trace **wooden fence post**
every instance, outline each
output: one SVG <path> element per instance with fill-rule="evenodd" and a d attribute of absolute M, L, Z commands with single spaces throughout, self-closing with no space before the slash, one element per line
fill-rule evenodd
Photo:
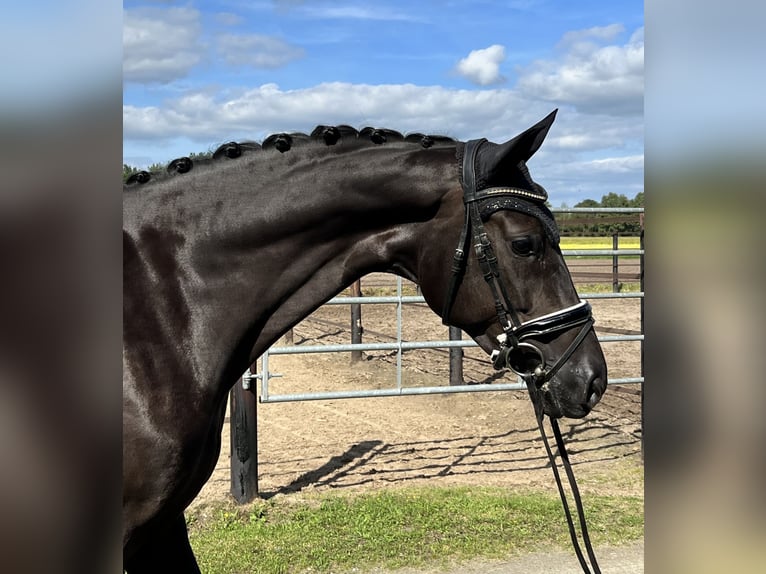
<path fill-rule="evenodd" d="M 362 336 L 363 330 L 361 314 L 361 304 L 357 303 L 353 303 L 350 305 L 351 309 L 351 344 L 360 344 L 362 341 Z M 361 281 L 357 279 L 351 286 L 351 297 L 361 297 Z M 362 360 L 362 351 L 356 350 L 351 350 L 351 358 L 352 362 L 356 362 Z"/>
<path fill-rule="evenodd" d="M 241 378 L 233 387 L 230 396 L 230 435 L 231 453 L 230 457 L 231 477 L 230 492 L 238 503 L 242 504 L 252 501 L 258 494 L 258 466 L 256 393 L 254 389 L 243 389 L 243 382 Z M 255 363 L 251 368 L 254 373 L 256 369 Z"/>

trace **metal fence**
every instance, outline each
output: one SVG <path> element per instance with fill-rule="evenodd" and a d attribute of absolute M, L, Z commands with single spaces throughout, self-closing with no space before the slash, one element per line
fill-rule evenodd
<path fill-rule="evenodd" d="M 422 296 L 402 295 L 402 278 L 397 278 L 396 295 L 379 297 L 341 296 L 330 300 L 326 305 L 396 304 L 397 332 L 395 341 L 388 343 L 369 343 L 273 346 L 260 357 L 260 368 L 255 372 L 247 371 L 232 393 L 231 435 L 232 447 L 232 493 L 239 502 L 250 501 L 257 492 L 257 437 L 255 411 L 255 391 L 252 387 L 256 381 L 260 384 L 259 401 L 264 403 L 372 397 L 381 397 L 451 393 L 521 390 L 527 388 L 522 379 L 507 383 L 475 384 L 460 384 L 408 387 L 403 384 L 403 354 L 409 350 L 446 348 L 459 349 L 478 346 L 473 340 L 450 340 L 406 341 L 402 339 L 403 305 L 426 302 Z M 396 385 L 390 388 L 305 393 L 273 394 L 270 389 L 270 380 L 282 375 L 270 372 L 269 359 L 274 355 L 350 352 L 355 351 L 396 351 Z M 641 345 L 641 372 L 636 376 L 610 379 L 607 384 L 643 384 L 644 298 L 643 286 L 644 254 L 642 231 L 639 249 L 590 249 L 562 250 L 564 257 L 611 256 L 638 256 L 640 260 L 640 288 L 639 292 L 578 293 L 583 300 L 640 298 L 640 333 L 629 335 L 604 335 L 597 337 L 600 342 L 606 344 L 619 341 L 639 341 Z M 644 208 L 571 208 L 551 210 L 555 213 L 637 213 L 643 218 Z"/>
<path fill-rule="evenodd" d="M 251 388 L 252 380 L 260 380 L 260 402 L 265 403 L 314 400 L 450 393 L 512 390 L 526 389 L 525 383 L 519 377 L 515 383 L 503 383 L 416 387 L 403 386 L 403 353 L 410 350 L 437 348 L 458 348 L 479 347 L 473 340 L 402 341 L 403 304 L 425 303 L 423 296 L 402 296 L 402 279 L 397 277 L 397 294 L 393 296 L 371 297 L 338 297 L 329 301 L 327 305 L 374 304 L 396 304 L 397 322 L 397 332 L 396 341 L 389 343 L 370 343 L 280 346 L 271 348 L 261 356 L 261 369 L 256 374 L 248 370 L 243 377 L 243 386 L 246 390 Z M 270 380 L 282 374 L 270 373 L 269 358 L 273 355 L 351 352 L 349 351 L 396 351 L 396 386 L 391 388 L 350 391 L 332 391 L 309 393 L 271 394 L 269 387 Z M 630 293 L 580 293 L 582 299 L 631 298 L 643 298 L 643 292 Z M 622 341 L 643 341 L 643 334 L 635 335 L 617 335 L 599 336 L 598 340 L 603 343 Z M 630 384 L 643 382 L 643 376 L 610 379 L 608 384 Z M 613 250 L 604 250 L 604 255 L 611 255 Z M 637 254 L 641 250 L 622 250 Z"/>

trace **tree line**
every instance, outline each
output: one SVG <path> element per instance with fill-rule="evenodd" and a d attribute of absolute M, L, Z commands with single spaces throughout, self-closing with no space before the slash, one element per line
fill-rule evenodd
<path fill-rule="evenodd" d="M 611 235 L 616 233 L 622 235 L 639 235 L 642 228 L 643 219 L 642 214 L 634 213 L 556 213 L 556 220 L 562 236 Z M 610 208 L 629 207 L 644 207 L 644 192 L 642 191 L 630 200 L 626 195 L 612 192 L 602 196 L 601 200 L 587 199 L 581 201 L 572 207 L 579 208 L 593 208 L 606 207 Z M 569 207 L 563 203 L 560 208 L 565 210 Z"/>

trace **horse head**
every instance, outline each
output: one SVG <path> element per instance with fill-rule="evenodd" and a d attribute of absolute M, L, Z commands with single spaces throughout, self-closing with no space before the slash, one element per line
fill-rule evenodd
<path fill-rule="evenodd" d="M 462 193 L 452 193 L 429 230 L 430 237 L 439 239 L 421 252 L 418 276 L 424 297 L 445 322 L 462 328 L 491 356 L 496 369 L 510 368 L 525 380 L 538 412 L 555 417 L 583 417 L 597 404 L 606 389 L 607 371 L 604 357 L 594 331 L 590 305 L 579 299 L 559 246 L 559 233 L 552 214 L 546 206 L 547 194 L 532 178 L 525 164 L 540 147 L 555 117 L 555 111 L 538 123 L 502 145 L 475 139 L 457 147 Z"/>

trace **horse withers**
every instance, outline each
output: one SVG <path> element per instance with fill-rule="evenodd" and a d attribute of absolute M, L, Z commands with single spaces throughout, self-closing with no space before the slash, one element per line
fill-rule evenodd
<path fill-rule="evenodd" d="M 440 137 L 367 128 L 359 132 L 348 126 L 320 126 L 311 134 L 275 134 L 260 144 L 225 144 L 209 160 L 195 163 L 185 157 L 171 163 L 166 174 L 136 173 L 123 192 L 124 342 L 123 486 L 124 566 L 129 573 L 199 571 L 188 540 L 183 512 L 211 475 L 217 461 L 228 392 L 248 366 L 291 327 L 364 274 L 381 271 L 394 273 L 418 283 L 428 304 L 448 322 L 463 329 L 490 355 L 497 368 L 510 368 L 526 379 L 535 404 L 550 417 L 583 417 L 596 405 L 606 388 L 606 364 L 592 325 L 589 305 L 579 300 L 558 244 L 558 230 L 545 202 L 548 194 L 532 178 L 525 164 L 542 144 L 556 112 L 502 145 L 478 139 L 463 143 Z"/>

